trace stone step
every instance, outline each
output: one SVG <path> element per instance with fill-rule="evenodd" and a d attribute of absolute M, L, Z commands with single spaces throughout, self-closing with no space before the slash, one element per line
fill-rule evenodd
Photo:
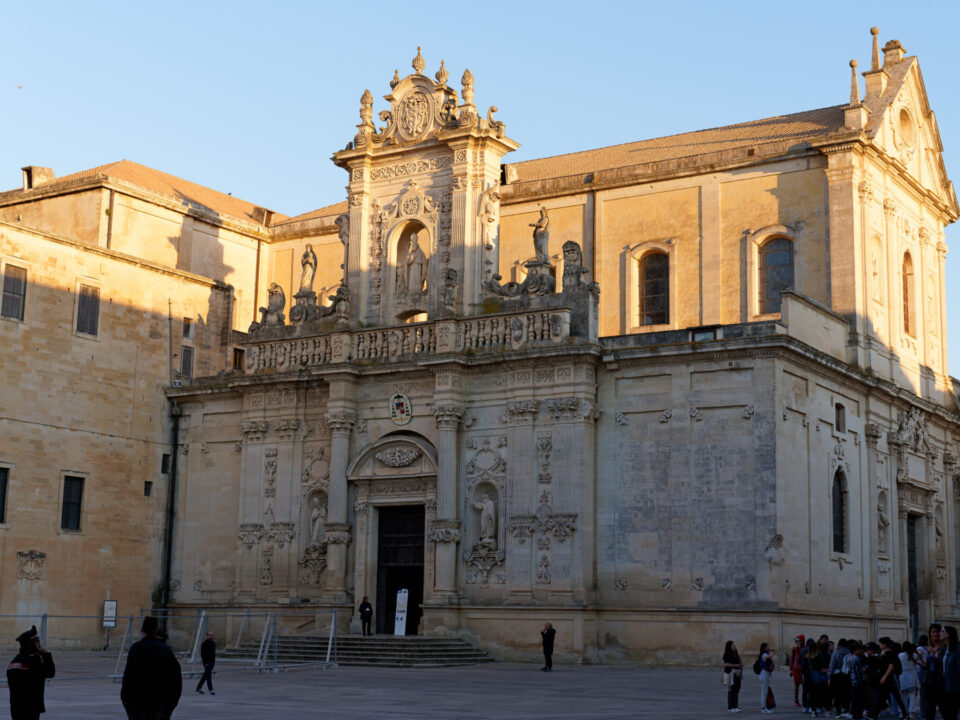
<path fill-rule="evenodd" d="M 456 639 L 403 636 L 398 637 L 386 635 L 369 637 L 346 635 L 337 638 L 335 647 L 337 663 L 347 665 L 400 666 L 445 666 L 484 663 L 494 661 L 489 655 L 461 640 Z M 329 639 L 322 636 L 283 636 L 276 639 L 277 660 L 282 663 L 325 661 Z M 220 653 L 223 657 L 255 657 L 259 650 L 259 644 L 254 642 L 242 643 L 240 647 L 223 649 Z"/>

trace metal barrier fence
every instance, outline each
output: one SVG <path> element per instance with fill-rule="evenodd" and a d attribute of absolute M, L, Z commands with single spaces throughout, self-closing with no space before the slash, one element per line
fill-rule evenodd
<path fill-rule="evenodd" d="M 17 650 L 14 638 L 35 624 L 42 645 L 55 654 L 58 678 L 76 678 L 107 677 L 117 681 L 121 680 L 130 646 L 142 637 L 140 631 L 144 615 L 154 615 L 167 635 L 167 643 L 178 657 L 184 676 L 200 675 L 203 671 L 199 648 L 209 631 L 213 631 L 217 646 L 216 673 L 242 670 L 277 671 L 306 666 L 328 668 L 337 666 L 337 610 L 300 610 L 282 611 L 251 608 L 239 609 L 141 609 L 137 616 L 117 617 L 115 629 L 103 630 L 101 616 L 33 614 L 0 614 L 0 649 L 7 637 L 12 656 Z M 304 638 L 309 641 L 311 649 L 307 656 L 298 652 L 297 644 Z"/>

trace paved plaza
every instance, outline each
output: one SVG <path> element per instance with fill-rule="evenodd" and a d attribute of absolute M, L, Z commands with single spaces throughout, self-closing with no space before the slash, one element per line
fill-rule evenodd
<path fill-rule="evenodd" d="M 195 680 L 185 679 L 183 696 L 173 720 L 279 720 L 287 718 L 332 718 L 338 720 L 426 718 L 466 720 L 524 718 L 535 720 L 585 718 L 619 719 L 624 718 L 693 719 L 729 717 L 719 669 L 654 669 L 617 666 L 556 666 L 553 673 L 539 672 L 539 665 L 495 663 L 485 665 L 427 669 L 351 667 L 324 670 L 307 669 L 265 674 L 225 666 L 215 679 L 216 696 L 195 694 Z M 105 658 L 76 658 L 60 657 L 57 678 L 47 687 L 45 720 L 124 720 L 125 716 L 119 701 L 120 685 L 103 678 L 113 669 Z M 759 682 L 747 668 L 741 698 L 742 716 L 759 716 Z M 782 712 L 801 717 L 793 707 L 789 677 L 777 672 L 774 688 Z"/>

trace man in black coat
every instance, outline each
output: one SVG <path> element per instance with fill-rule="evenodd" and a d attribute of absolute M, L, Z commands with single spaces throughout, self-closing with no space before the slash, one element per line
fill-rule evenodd
<path fill-rule="evenodd" d="M 44 697 L 45 682 L 47 678 L 53 678 L 55 674 L 55 666 L 51 654 L 41 646 L 36 628 L 34 625 L 31 629 L 21 634 L 16 641 L 20 644 L 20 651 L 9 664 L 7 670 L 7 679 L 10 696 L 11 716 L 13 720 L 38 720 L 41 713 L 45 712 Z"/>
<path fill-rule="evenodd" d="M 212 673 L 214 668 L 216 656 L 216 645 L 213 631 L 208 631 L 206 639 L 201 643 L 200 650 L 201 660 L 204 668 L 204 672 L 196 688 L 196 692 L 203 694 L 202 685 L 206 682 L 211 695 L 216 695 L 212 685 Z"/>
<path fill-rule="evenodd" d="M 170 648 L 156 636 L 158 625 L 157 617 L 145 616 L 142 627 L 143 638 L 131 646 L 122 682 L 121 699 L 129 720 L 168 720 L 179 701 L 182 690 L 182 679 L 180 666 Z"/>
<path fill-rule="evenodd" d="M 551 623 L 547 622 L 541 632 L 543 652 L 545 659 L 545 665 L 541 671 L 552 672 L 552 658 L 554 643 L 556 632 Z"/>
<path fill-rule="evenodd" d="M 359 607 L 359 612 L 362 624 L 362 632 L 365 637 L 371 635 L 371 622 L 373 614 L 373 608 L 369 601 L 368 596 L 364 596 Z"/>

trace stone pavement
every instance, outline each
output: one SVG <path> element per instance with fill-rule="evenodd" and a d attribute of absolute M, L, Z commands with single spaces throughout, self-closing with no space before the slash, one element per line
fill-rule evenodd
<path fill-rule="evenodd" d="M 195 694 L 196 679 L 184 679 L 184 695 L 172 720 L 284 720 L 288 718 L 326 718 L 346 720 L 425 718 L 443 720 L 527 719 L 534 720 L 655 718 L 678 719 L 727 718 L 725 689 L 720 683 L 720 669 L 654 669 L 617 666 L 555 666 L 554 673 L 539 672 L 539 665 L 493 663 L 485 665 L 434 669 L 347 667 L 329 670 L 307 669 L 265 674 L 224 666 L 215 679 L 216 696 Z M 103 678 L 113 667 L 102 658 L 86 660 L 82 665 L 62 657 L 63 670 L 47 689 L 45 720 L 123 720 L 125 716 L 119 701 L 120 686 Z M 759 717 L 759 682 L 747 668 L 741 697 L 742 717 Z M 775 676 L 774 687 L 780 711 L 799 719 L 802 715 L 792 707 L 792 689 L 786 672 Z M 0 686 L 0 697 L 5 701 L 6 690 Z M 102 671 L 99 679 L 90 671 Z"/>

